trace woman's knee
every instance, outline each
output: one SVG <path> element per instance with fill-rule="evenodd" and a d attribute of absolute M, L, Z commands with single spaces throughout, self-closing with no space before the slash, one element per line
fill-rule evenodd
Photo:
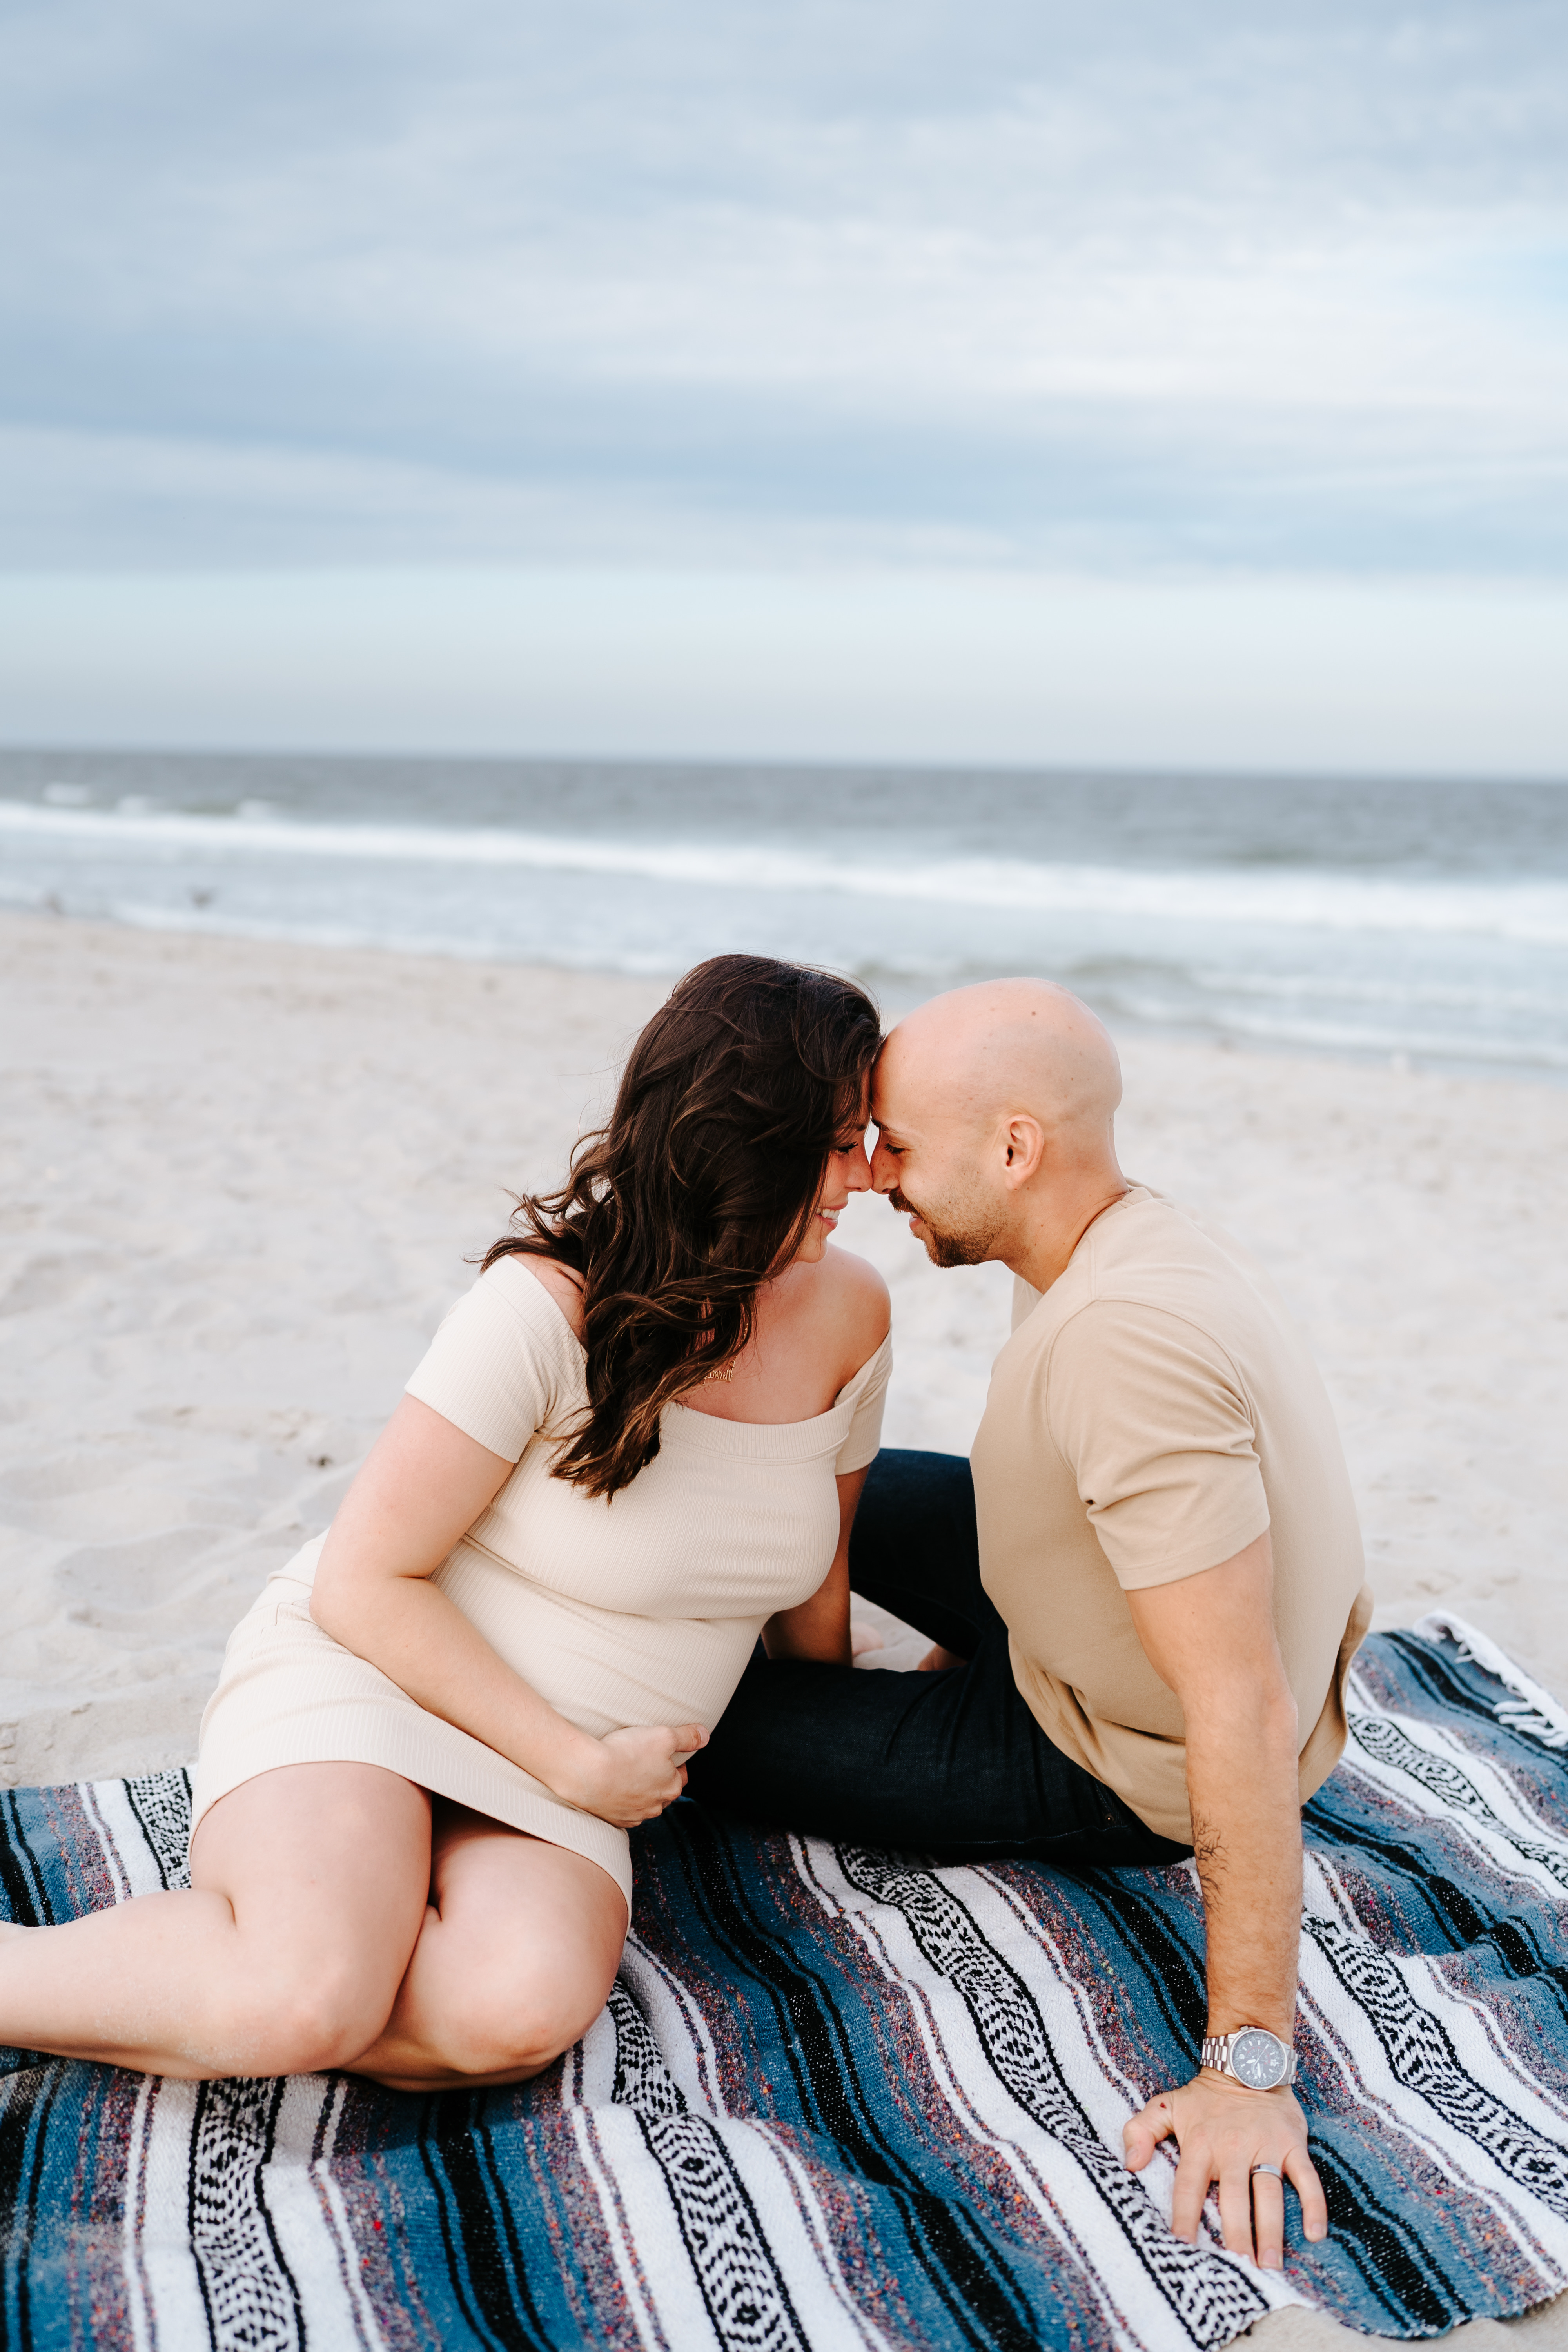
<path fill-rule="evenodd" d="M 371 1970 L 343 1966 L 292 1967 L 276 1962 L 250 1977 L 237 1972 L 228 2000 L 230 2037 L 243 2062 L 233 2070 L 264 2077 L 320 2073 L 347 2067 L 378 2039 L 387 2021 L 396 1989 L 377 1988 Z"/>
<path fill-rule="evenodd" d="M 586 1971 L 574 1979 L 527 1981 L 500 1969 L 471 1983 L 449 2013 L 430 2021 L 430 2035 L 439 2056 L 455 2074 L 480 2079 L 502 2075 L 521 2079 L 541 2072 L 581 2039 L 601 2011 L 609 1990 Z"/>

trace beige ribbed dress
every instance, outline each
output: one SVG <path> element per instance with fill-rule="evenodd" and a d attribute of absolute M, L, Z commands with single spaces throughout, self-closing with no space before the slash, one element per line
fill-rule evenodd
<path fill-rule="evenodd" d="M 553 1298 L 520 1257 L 500 1259 L 450 1310 L 406 1391 L 517 1469 L 433 1578 L 508 1664 L 567 1719 L 596 1737 L 624 1726 L 718 1722 L 768 1616 L 807 1599 L 827 1573 L 839 1534 L 836 1475 L 866 1466 L 876 1454 L 892 1350 L 886 1340 L 822 1415 L 796 1423 L 758 1424 L 721 1420 L 675 1403 L 663 1412 L 659 1454 L 607 1504 L 550 1475 L 565 1428 L 586 1402 L 584 1350 Z M 332 1640 L 310 1617 L 310 1593 L 322 1536 L 274 1574 L 227 1643 L 220 1681 L 203 1719 L 192 1827 L 216 1800 L 255 1775 L 280 1766 L 331 1760 L 374 1763 L 498 1820 L 590 1857 L 615 1878 L 630 1904 L 632 1881 L 626 1832 L 565 1802 L 514 1763 L 417 1704 L 380 1671 Z"/>

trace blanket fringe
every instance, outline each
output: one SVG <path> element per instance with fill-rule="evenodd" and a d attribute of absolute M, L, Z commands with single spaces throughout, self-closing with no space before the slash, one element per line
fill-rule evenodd
<path fill-rule="evenodd" d="M 1426 1613 L 1412 1629 L 1418 1638 L 1435 1642 L 1446 1636 L 1458 1645 L 1462 1660 L 1472 1661 L 1503 1683 L 1513 1696 L 1495 1702 L 1493 1714 L 1510 1729 L 1530 1734 L 1550 1748 L 1568 1748 L 1568 1710 L 1500 1649 L 1490 1638 L 1463 1619 L 1444 1610 Z"/>

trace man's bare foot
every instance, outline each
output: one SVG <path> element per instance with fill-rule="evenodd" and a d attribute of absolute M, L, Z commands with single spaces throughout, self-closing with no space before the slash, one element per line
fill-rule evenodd
<path fill-rule="evenodd" d="M 936 1643 L 920 1661 L 916 1671 L 933 1672 L 952 1670 L 967 1664 L 967 1659 Z"/>

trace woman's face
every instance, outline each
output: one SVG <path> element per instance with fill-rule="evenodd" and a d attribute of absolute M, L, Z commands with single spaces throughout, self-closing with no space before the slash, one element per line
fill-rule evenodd
<path fill-rule="evenodd" d="M 815 1263 L 820 1261 L 850 1194 L 871 1189 L 871 1174 L 865 1145 L 866 1126 L 863 1122 L 841 1136 L 829 1157 L 808 1231 L 796 1255 L 795 1263 Z"/>

